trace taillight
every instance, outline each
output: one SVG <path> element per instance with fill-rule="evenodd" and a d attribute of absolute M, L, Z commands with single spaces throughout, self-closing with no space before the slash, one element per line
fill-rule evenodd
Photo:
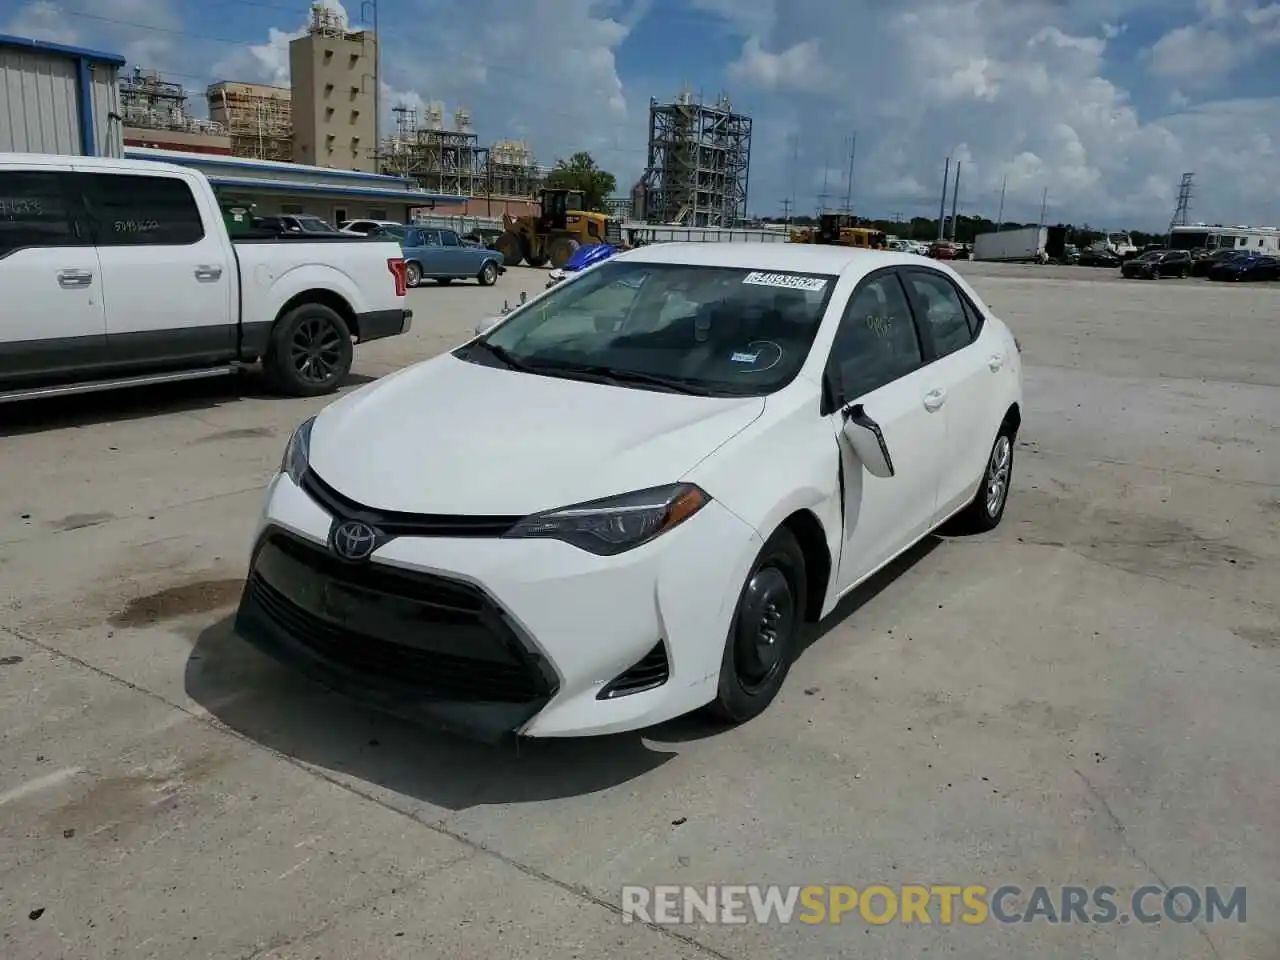
<path fill-rule="evenodd" d="M 407 287 L 406 276 L 406 264 L 403 257 L 397 257 L 387 259 L 387 266 L 394 279 L 395 285 L 395 294 L 398 298 L 406 296 Z"/>

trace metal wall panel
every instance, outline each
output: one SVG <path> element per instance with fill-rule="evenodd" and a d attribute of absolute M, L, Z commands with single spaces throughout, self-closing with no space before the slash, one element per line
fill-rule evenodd
<path fill-rule="evenodd" d="M 78 155 L 82 153 L 76 62 L 67 58 L 40 54 L 0 46 L 0 151 L 66 154 Z"/>
<path fill-rule="evenodd" d="M 92 98 L 96 154 L 105 157 L 124 157 L 124 146 L 118 84 L 118 68 L 108 64 L 92 64 Z"/>

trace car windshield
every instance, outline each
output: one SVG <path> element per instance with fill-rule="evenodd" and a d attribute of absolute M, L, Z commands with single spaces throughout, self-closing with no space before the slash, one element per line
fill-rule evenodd
<path fill-rule="evenodd" d="M 797 375 L 813 343 L 837 277 L 826 275 L 612 260 L 595 267 L 517 312 L 486 336 L 461 349 L 457 355 L 472 361 L 508 365 L 534 373 L 599 380 L 625 386 L 720 396 L 759 396 L 778 390 Z"/>
<path fill-rule="evenodd" d="M 298 217 L 297 221 L 299 225 L 304 232 L 315 233 L 325 233 L 334 232 L 332 227 L 324 220 L 318 217 Z"/>
<path fill-rule="evenodd" d="M 1142 255 L 1139 259 L 1143 261 L 1156 261 L 1162 259 L 1165 255 L 1164 251 L 1152 251 Z"/>

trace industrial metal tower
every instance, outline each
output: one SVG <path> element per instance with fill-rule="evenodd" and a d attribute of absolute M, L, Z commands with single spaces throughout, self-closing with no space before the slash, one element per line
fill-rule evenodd
<path fill-rule="evenodd" d="M 650 223 L 730 227 L 746 217 L 752 125 L 752 118 L 734 112 L 727 96 L 721 96 L 712 106 L 695 100 L 687 90 L 670 104 L 651 99 L 647 166 L 637 190 L 643 194 L 643 209 L 634 211 L 637 217 Z"/>
<path fill-rule="evenodd" d="M 1193 183 L 1194 173 L 1188 172 L 1182 174 L 1179 189 L 1177 204 L 1169 225 L 1169 235 L 1174 227 L 1187 225 L 1189 216 L 1189 205 L 1193 195 Z"/>

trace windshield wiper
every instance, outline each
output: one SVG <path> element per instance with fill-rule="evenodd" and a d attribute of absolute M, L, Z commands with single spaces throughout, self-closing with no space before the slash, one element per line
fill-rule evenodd
<path fill-rule="evenodd" d="M 633 370 L 604 365 L 561 363 L 540 363 L 533 367 L 533 372 L 543 372 L 568 376 L 579 375 L 584 378 L 597 379 L 615 383 L 631 383 L 659 387 L 669 391 L 688 395 L 709 396 L 712 392 L 696 381 L 681 377 Z"/>
<path fill-rule="evenodd" d="M 473 349 L 481 349 L 510 369 L 522 372 L 535 372 L 528 364 L 512 355 L 509 351 L 502 347 L 480 338 L 469 345 Z"/>

